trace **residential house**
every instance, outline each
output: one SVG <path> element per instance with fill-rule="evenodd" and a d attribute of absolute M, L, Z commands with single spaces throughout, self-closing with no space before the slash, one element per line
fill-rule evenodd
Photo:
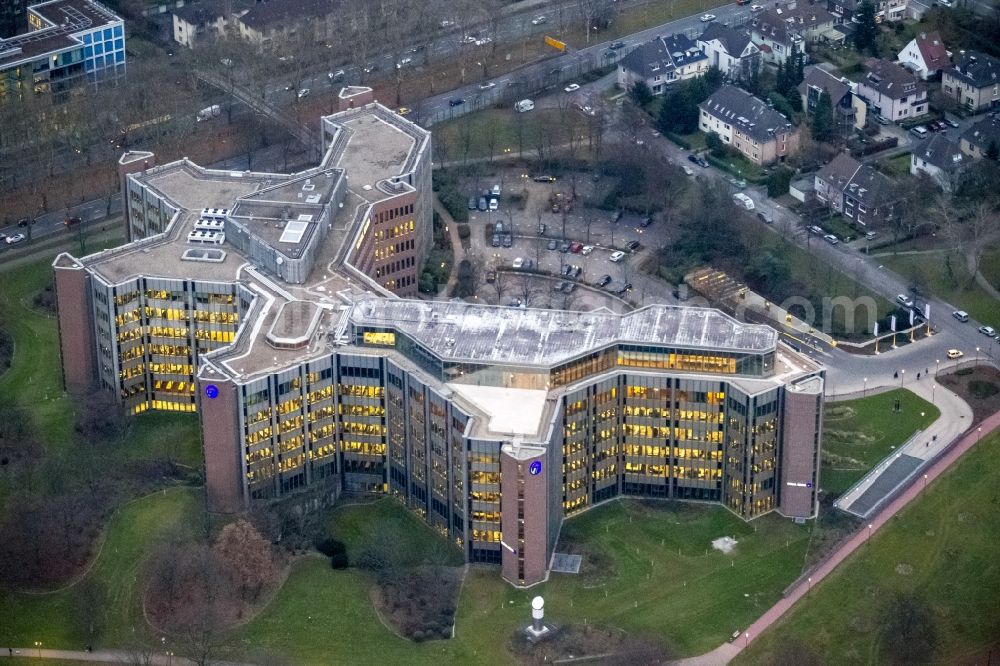
<path fill-rule="evenodd" d="M 261 46 L 280 46 L 282 42 L 293 40 L 320 42 L 341 38 L 343 34 L 343 8 L 333 0 L 270 0 L 266 2 L 254 4 L 250 10 L 236 19 L 236 27 L 241 37 L 245 40 Z"/>
<path fill-rule="evenodd" d="M 697 41 L 697 46 L 706 54 L 710 66 L 718 67 L 726 77 L 733 80 L 748 79 L 761 67 L 761 51 L 752 41 L 748 32 L 734 29 L 718 22 L 710 22 Z"/>
<path fill-rule="evenodd" d="M 848 79 L 835 76 L 822 66 L 811 65 L 804 68 L 803 73 L 804 77 L 798 88 L 802 101 L 802 108 L 812 115 L 823 91 L 829 93 L 833 109 L 834 124 L 839 130 L 852 127 L 860 129 L 866 124 L 867 108 L 863 100 L 854 93 L 857 85 Z"/>
<path fill-rule="evenodd" d="M 984 118 L 973 125 L 960 136 L 960 150 L 966 155 L 977 159 L 985 157 L 990 148 L 990 144 L 995 144 L 1000 151 L 1000 120 L 993 118 Z"/>
<path fill-rule="evenodd" d="M 795 50 L 804 52 L 806 43 L 812 43 L 822 40 L 842 40 L 844 34 L 835 30 L 836 18 L 820 5 L 816 4 L 790 2 L 792 3 L 776 3 L 775 7 L 756 15 L 751 21 L 751 39 L 761 50 L 765 61 L 773 63 L 784 62 Z"/>
<path fill-rule="evenodd" d="M 709 69 L 709 61 L 704 52 L 690 39 L 684 35 L 679 33 L 665 37 L 659 37 L 638 47 L 623 58 L 620 63 L 618 73 L 618 85 L 627 91 L 638 81 L 644 81 L 655 95 L 663 94 L 671 83 L 701 76 Z"/>
<path fill-rule="evenodd" d="M 876 21 L 880 23 L 884 21 L 895 22 L 905 18 L 907 10 L 907 0 L 876 0 Z M 827 8 L 841 21 L 851 21 L 862 0 L 827 0 Z"/>
<path fill-rule="evenodd" d="M 173 37 L 175 42 L 188 48 L 194 48 L 201 43 L 225 36 L 227 28 L 232 25 L 236 18 L 246 13 L 250 9 L 250 4 L 236 5 L 230 0 L 208 0 L 204 2 L 188 4 L 173 11 L 172 21 L 173 25 Z"/>
<path fill-rule="evenodd" d="M 900 197 L 896 183 L 870 166 L 862 164 L 846 153 L 842 153 L 815 174 L 815 190 L 817 199 L 860 225 L 869 229 L 879 228 L 893 218 Z"/>
<path fill-rule="evenodd" d="M 858 93 L 866 102 L 870 110 L 893 122 L 921 116 L 928 112 L 927 92 L 925 84 L 918 79 L 916 75 L 899 65 L 885 60 L 869 59 L 866 63 L 866 73 L 858 83 Z"/>
<path fill-rule="evenodd" d="M 997 59 L 979 52 L 971 51 L 961 51 L 955 59 L 954 66 L 944 69 L 942 76 L 942 91 L 969 111 L 975 112 L 1000 105 L 1000 63 Z"/>
<path fill-rule="evenodd" d="M 944 133 L 937 133 L 929 140 L 920 143 L 911 154 L 910 173 L 915 176 L 923 173 L 929 177 L 946 192 L 951 192 L 963 167 L 967 165 L 968 161 L 963 155 L 958 143 L 950 140 Z"/>
<path fill-rule="evenodd" d="M 799 130 L 783 115 L 749 93 L 732 85 L 724 85 L 699 105 L 699 128 L 703 133 L 717 133 L 724 143 L 734 147 L 754 163 L 762 165 L 784 160 L 789 155 L 796 153 L 799 147 Z"/>
<path fill-rule="evenodd" d="M 935 76 L 951 64 L 949 55 L 938 33 L 933 32 L 929 33 L 920 33 L 901 50 L 898 57 L 898 62 L 924 80 Z"/>

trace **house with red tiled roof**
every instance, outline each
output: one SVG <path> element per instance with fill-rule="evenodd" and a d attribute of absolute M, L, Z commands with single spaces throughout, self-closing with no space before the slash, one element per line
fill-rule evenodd
<path fill-rule="evenodd" d="M 951 65 L 950 56 L 937 31 L 928 33 L 924 32 L 919 34 L 900 51 L 898 58 L 898 62 L 924 80 L 932 78 Z"/>

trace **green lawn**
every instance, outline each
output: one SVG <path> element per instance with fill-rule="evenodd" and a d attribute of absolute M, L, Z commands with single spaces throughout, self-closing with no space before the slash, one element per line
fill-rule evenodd
<path fill-rule="evenodd" d="M 460 566 L 463 562 L 461 550 L 451 546 L 428 526 L 406 510 L 395 500 L 385 498 L 371 503 L 339 505 L 330 510 L 324 521 L 324 525 L 329 535 L 346 543 L 349 558 L 353 563 L 369 542 L 373 533 L 373 526 L 390 531 L 399 545 L 399 550 L 403 553 L 402 564 L 412 566 L 429 561 L 435 561 L 447 566 Z"/>
<path fill-rule="evenodd" d="M 989 325 L 1000 328 L 1000 304 L 970 278 L 964 259 L 957 253 L 941 254 L 932 254 L 886 256 L 880 258 L 883 264 L 926 292 L 931 293 L 955 306 L 968 312 L 972 317 Z"/>
<path fill-rule="evenodd" d="M 368 594 L 372 583 L 366 574 L 353 570 L 333 571 L 319 557 L 298 563 L 274 602 L 239 635 L 250 650 L 280 651 L 300 664 L 329 663 L 332 655 L 352 654 L 358 663 L 497 663 L 513 661 L 504 644 L 529 615 L 529 599 L 540 593 L 546 598 L 547 617 L 558 623 L 584 622 L 617 627 L 672 645 L 682 654 L 698 654 L 723 641 L 735 628 L 745 626 L 780 597 L 780 592 L 801 570 L 809 529 L 776 516 L 767 516 L 749 525 L 719 506 L 620 501 L 599 507 L 564 523 L 559 551 L 580 552 L 600 563 L 599 571 L 574 575 L 553 574 L 548 582 L 526 590 L 516 590 L 500 579 L 498 568 L 471 568 L 459 602 L 456 640 L 416 645 L 394 637 L 376 620 Z M 370 528 L 384 520 L 403 527 L 402 550 L 420 540 L 421 525 L 396 503 L 386 500 L 375 504 L 347 507 L 333 511 L 332 531 L 354 548 Z M 710 541 L 729 534 L 740 542 L 729 556 L 711 549 Z M 378 645 L 369 658 L 352 651 L 359 645 Z M 287 619 L 312 617 L 310 622 L 291 622 Z"/>
<path fill-rule="evenodd" d="M 898 389 L 856 400 L 826 404 L 822 450 L 823 462 L 821 473 L 821 487 L 824 492 L 838 497 L 897 447 L 904 443 L 919 429 L 925 429 L 941 414 L 936 407 L 908 390 Z M 900 412 L 893 412 L 895 399 L 900 400 Z"/>
<path fill-rule="evenodd" d="M 158 539 L 169 532 L 195 529 L 200 521 L 191 519 L 199 515 L 203 501 L 201 491 L 184 488 L 171 488 L 127 504 L 118 511 L 107 527 L 107 539 L 90 575 L 107 592 L 103 612 L 99 612 L 99 622 L 107 628 L 94 642 L 95 646 L 121 647 L 134 642 L 133 626 L 139 638 L 150 638 L 141 611 L 140 590 L 137 584 L 142 566 Z M 76 606 L 78 587 L 74 586 L 60 592 L 39 595 L 7 592 L 0 596 L 0 644 L 26 646 L 40 639 L 45 646 L 60 649 L 80 649 L 87 644 L 83 613 Z"/>
<path fill-rule="evenodd" d="M 908 178 L 910 174 L 911 153 L 905 153 L 879 163 L 879 170 L 891 177 L 898 178 Z"/>
<path fill-rule="evenodd" d="M 837 214 L 822 222 L 820 224 L 827 232 L 835 234 L 841 240 L 847 242 L 859 236 L 857 228 L 844 216 Z"/>
<path fill-rule="evenodd" d="M 1000 291 L 1000 249 L 991 249 L 986 252 L 981 260 L 979 270 L 991 285 Z"/>
<path fill-rule="evenodd" d="M 924 495 L 894 519 L 821 584 L 733 663 L 746 665 L 778 662 L 782 644 L 805 646 L 819 662 L 834 664 L 886 664 L 878 643 L 888 601 L 899 592 L 914 592 L 929 605 L 937 639 L 929 663 L 987 663 L 987 648 L 996 645 L 1000 611 L 995 595 L 1000 586 L 1000 567 L 997 563 L 996 545 L 1000 539 L 1000 521 L 996 520 L 998 470 L 1000 466 L 1000 434 L 988 437 L 962 459 L 952 471 L 932 484 Z M 804 664 L 807 654 L 797 654 Z"/>

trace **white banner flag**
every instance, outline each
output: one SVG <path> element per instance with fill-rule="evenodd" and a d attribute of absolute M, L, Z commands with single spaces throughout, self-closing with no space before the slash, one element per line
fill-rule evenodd
<path fill-rule="evenodd" d="M 874 325 L 874 331 L 873 335 L 876 339 L 877 338 L 879 334 L 879 324 L 877 321 Z"/>
<path fill-rule="evenodd" d="M 924 313 L 925 320 L 929 321 L 930 317 L 929 318 L 929 313 L 930 307 L 929 309 L 929 304 L 925 304 Z"/>
<path fill-rule="evenodd" d="M 914 310 L 911 309 L 909 313 L 909 325 L 912 327 L 914 324 L 914 319 L 915 315 Z"/>
<path fill-rule="evenodd" d="M 896 331 L 896 317 L 897 316 L 893 315 L 891 316 L 890 327 L 891 331 L 894 332 Z"/>

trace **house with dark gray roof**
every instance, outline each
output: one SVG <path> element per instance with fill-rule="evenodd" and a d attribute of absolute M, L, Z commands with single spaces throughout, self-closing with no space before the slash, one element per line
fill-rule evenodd
<path fill-rule="evenodd" d="M 201 43 L 225 36 L 227 28 L 233 25 L 234 20 L 247 12 L 253 4 L 251 0 L 236 2 L 229 0 L 207 0 L 200 2 L 187 4 L 182 7 L 173 10 L 172 18 L 174 42 L 192 49 Z"/>
<path fill-rule="evenodd" d="M 622 89 L 629 90 L 638 81 L 644 81 L 654 95 L 663 94 L 672 82 L 703 76 L 709 68 L 709 63 L 706 55 L 691 39 L 679 33 L 664 37 L 658 37 L 637 47 L 621 60 L 618 71 L 618 84 Z"/>
<path fill-rule="evenodd" d="M 867 115 L 867 106 L 854 92 L 857 85 L 845 78 L 837 77 L 821 66 L 811 65 L 804 68 L 803 72 L 804 78 L 797 88 L 802 100 L 802 107 L 811 116 L 814 112 L 823 92 L 827 92 L 830 96 L 835 126 L 839 129 L 856 128 L 864 128 Z"/>
<path fill-rule="evenodd" d="M 787 156 L 796 153 L 799 147 L 799 131 L 787 117 L 771 108 L 766 102 L 735 86 L 724 85 L 699 105 L 699 129 L 705 133 L 716 133 L 724 143 L 737 149 L 754 163 L 761 165 L 785 160 Z"/>
<path fill-rule="evenodd" d="M 751 39 L 762 50 L 765 61 L 773 63 L 783 62 L 796 51 L 804 51 L 806 44 L 822 40 L 831 41 L 843 41 L 843 34 L 833 30 L 837 19 L 821 5 L 794 1 L 792 2 L 776 2 L 773 7 L 758 14 L 752 18 L 750 26 Z"/>
<path fill-rule="evenodd" d="M 950 140 L 944 133 L 937 133 L 929 140 L 921 143 L 911 154 L 910 174 L 914 175 L 927 174 L 944 192 L 951 192 L 954 188 L 962 170 L 971 161 L 963 155 L 958 143 Z"/>
<path fill-rule="evenodd" d="M 942 76 L 942 91 L 968 110 L 974 112 L 1000 105 L 1000 60 L 977 51 L 961 51 L 954 61 L 954 66 L 944 69 Z"/>
<path fill-rule="evenodd" d="M 735 29 L 714 21 L 709 23 L 697 41 L 697 45 L 708 57 L 709 65 L 719 68 L 725 76 L 731 79 L 749 79 L 761 66 L 761 52 L 751 39 L 748 31 Z"/>
<path fill-rule="evenodd" d="M 899 187 L 894 181 L 870 166 L 862 164 L 846 153 L 842 153 L 815 174 L 815 188 L 817 199 L 868 230 L 876 229 L 884 225 L 894 217 L 896 205 L 900 202 Z"/>
<path fill-rule="evenodd" d="M 992 143 L 1000 150 L 1000 120 L 993 118 L 984 118 L 973 125 L 960 136 L 960 149 L 966 155 L 977 159 L 985 157 Z"/>
<path fill-rule="evenodd" d="M 892 22 L 901 20 L 906 17 L 907 0 L 874 0 L 877 22 L 887 21 Z M 849 23 L 863 0 L 827 0 L 827 9 L 836 16 L 839 21 Z"/>
<path fill-rule="evenodd" d="M 270 0 L 255 4 L 250 10 L 237 19 L 236 25 L 242 38 L 251 42 L 262 45 L 276 44 L 286 39 L 305 37 L 315 42 L 333 38 L 344 30 L 342 24 L 343 17 L 340 4 L 334 0 Z"/>
<path fill-rule="evenodd" d="M 866 74 L 858 81 L 858 93 L 868 104 L 869 110 L 893 122 L 910 119 L 924 115 L 928 112 L 927 90 L 925 84 L 913 73 L 895 63 L 884 60 L 869 58 L 865 65 Z"/>

